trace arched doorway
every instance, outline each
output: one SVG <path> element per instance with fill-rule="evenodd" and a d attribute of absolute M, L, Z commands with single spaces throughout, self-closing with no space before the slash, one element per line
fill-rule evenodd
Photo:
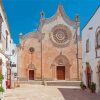
<path fill-rule="evenodd" d="M 86 63 L 86 72 L 87 84 L 88 88 L 90 88 L 91 83 L 92 71 L 90 66 L 89 63 Z"/>
<path fill-rule="evenodd" d="M 52 76 L 53 80 L 69 80 L 70 78 L 70 65 L 69 61 L 65 55 L 64 54 L 63 56 L 61 52 L 54 60 L 51 66 L 52 68 Z"/>
<path fill-rule="evenodd" d="M 35 78 L 35 72 L 36 70 L 34 64 L 29 64 L 28 67 L 28 80 L 34 80 Z"/>
<path fill-rule="evenodd" d="M 65 80 L 65 66 L 57 66 L 56 71 L 57 76 L 57 80 Z"/>

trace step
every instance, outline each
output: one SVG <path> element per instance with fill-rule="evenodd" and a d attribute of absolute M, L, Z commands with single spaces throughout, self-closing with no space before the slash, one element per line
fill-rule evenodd
<path fill-rule="evenodd" d="M 47 86 L 80 86 L 80 81 L 46 81 Z"/>
<path fill-rule="evenodd" d="M 19 81 L 20 84 L 26 84 L 39 85 L 43 85 L 43 81 Z"/>

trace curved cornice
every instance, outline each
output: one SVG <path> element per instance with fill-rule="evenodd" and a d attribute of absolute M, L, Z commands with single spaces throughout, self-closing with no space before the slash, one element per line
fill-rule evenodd
<path fill-rule="evenodd" d="M 40 32 L 41 31 L 37 31 L 35 32 L 30 32 L 20 38 L 21 40 L 21 44 L 26 42 L 28 38 L 29 39 L 34 38 L 38 40 L 39 42 L 43 39 L 45 34 Z"/>
<path fill-rule="evenodd" d="M 26 34 L 22 37 L 22 40 L 24 40 L 28 38 L 38 38 L 38 32 L 30 32 Z"/>

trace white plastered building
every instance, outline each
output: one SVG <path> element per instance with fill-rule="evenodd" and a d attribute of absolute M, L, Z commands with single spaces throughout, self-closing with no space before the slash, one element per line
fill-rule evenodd
<path fill-rule="evenodd" d="M 89 87 L 91 83 L 92 82 L 96 83 L 96 92 L 99 92 L 100 90 L 100 7 L 98 7 L 96 11 L 89 21 L 86 25 L 82 31 L 82 60 L 83 72 L 82 79 L 84 83 L 87 87 Z"/>
<path fill-rule="evenodd" d="M 2 1 L 0 0 L 0 73 L 2 73 L 4 77 L 4 79 L 9 81 L 9 84 L 8 84 L 10 88 L 11 82 L 10 83 L 11 79 L 11 74 L 10 76 L 11 70 L 11 66 L 10 68 L 11 62 L 10 64 L 11 60 L 12 49 L 11 48 L 12 44 L 12 40 L 10 31 L 7 19 L 7 17 L 4 10 L 2 3 Z M 2 83 L 6 83 L 2 85 L 4 86 L 5 89 L 5 85 L 7 83 L 4 82 Z"/>

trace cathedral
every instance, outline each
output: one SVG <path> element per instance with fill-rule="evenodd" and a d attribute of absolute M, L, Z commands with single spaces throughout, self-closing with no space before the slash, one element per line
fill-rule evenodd
<path fill-rule="evenodd" d="M 56 12 L 53 16 L 49 18 L 45 18 L 44 13 L 42 10 L 41 15 L 39 26 L 37 29 L 37 31 L 30 32 L 25 35 L 24 36 L 21 32 L 19 35 L 18 55 L 18 76 L 20 81 L 37 80 L 65 80 L 72 81 L 81 79 L 82 73 L 81 75 L 82 65 L 81 55 L 82 48 L 81 48 L 80 29 L 80 24 L 78 20 L 78 17 L 74 18 L 77 20 L 72 20 L 66 15 L 62 5 L 60 4 L 58 7 Z"/>

